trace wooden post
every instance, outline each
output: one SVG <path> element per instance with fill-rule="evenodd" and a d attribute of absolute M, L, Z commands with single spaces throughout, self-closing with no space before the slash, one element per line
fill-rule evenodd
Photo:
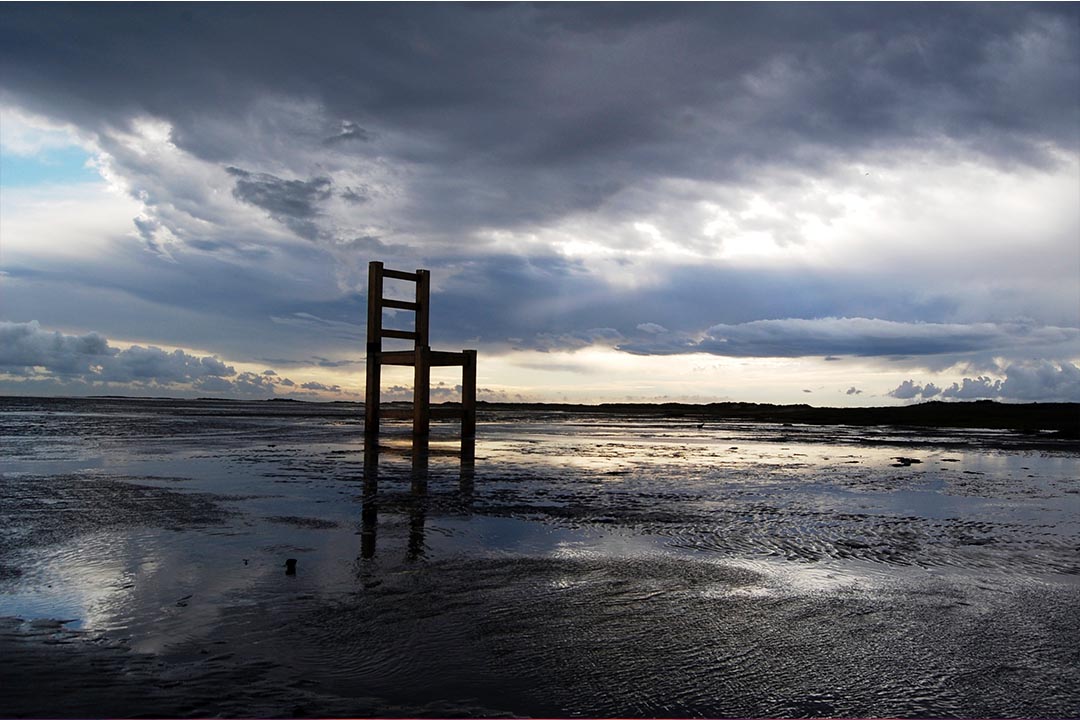
<path fill-rule="evenodd" d="M 430 353 L 429 341 L 430 271 L 422 269 L 416 269 L 416 293 L 415 298 L 416 306 L 414 324 L 415 338 L 413 422 L 413 436 L 425 437 L 429 434 L 430 424 Z"/>
<path fill-rule="evenodd" d="M 430 418 L 430 348 L 418 345 L 415 350 L 414 371 L 413 427 L 413 434 L 417 437 L 425 437 L 429 434 Z"/>
<path fill-rule="evenodd" d="M 462 409 L 461 434 L 463 439 L 475 437 L 476 428 L 476 390 L 477 350 L 463 350 L 464 360 L 462 374 L 462 399 L 461 403 Z"/>
<path fill-rule="evenodd" d="M 365 413 L 365 434 L 372 436 L 379 432 L 379 414 L 381 383 L 381 343 L 382 323 L 383 263 L 377 261 L 369 262 L 367 322 L 367 341 Z"/>
<path fill-rule="evenodd" d="M 430 271 L 422 269 L 416 269 L 416 303 L 415 320 L 416 344 L 426 348 L 430 346 L 429 337 L 430 285 Z"/>

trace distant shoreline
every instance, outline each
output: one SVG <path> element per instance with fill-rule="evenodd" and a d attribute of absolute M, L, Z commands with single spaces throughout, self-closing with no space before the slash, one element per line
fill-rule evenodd
<path fill-rule="evenodd" d="M 522 411 L 642 417 L 648 416 L 685 419 L 701 422 L 736 421 L 789 423 L 794 424 L 875 426 L 880 425 L 1001 429 L 1033 434 L 1050 433 L 1057 438 L 1080 439 L 1080 403 L 1004 403 L 988 400 L 950 402 L 934 401 L 895 407 L 817 407 L 804 404 L 786 405 L 740 402 L 722 402 L 703 404 L 679 403 L 610 403 L 588 404 L 556 403 L 501 403 L 478 401 L 478 411 Z M 363 407 L 363 403 L 347 401 L 311 401 L 276 398 L 264 400 L 241 400 L 222 398 L 184 398 L 111 396 L 55 397 L 0 396 L 0 404 L 95 402 L 101 403 L 158 402 L 182 406 L 216 404 L 269 404 L 279 413 L 290 406 L 307 408 L 305 415 L 314 405 L 333 406 L 340 410 Z"/>
<path fill-rule="evenodd" d="M 508 410 L 523 409 L 627 415 L 657 415 L 709 421 L 735 420 L 823 425 L 904 425 L 908 426 L 1004 429 L 1032 432 L 1053 431 L 1060 437 L 1080 438 L 1080 403 L 1004 403 L 988 400 L 954 402 L 931 401 L 913 405 L 892 407 L 816 407 L 804 404 L 784 405 L 738 402 L 699 404 L 670 403 L 638 404 L 607 403 L 595 405 L 478 403 L 478 409 Z"/>

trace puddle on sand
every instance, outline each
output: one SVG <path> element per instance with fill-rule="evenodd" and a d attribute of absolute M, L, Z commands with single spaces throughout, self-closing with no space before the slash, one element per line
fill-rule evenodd
<path fill-rule="evenodd" d="M 5 708 L 15 714 L 177 714 L 770 716 L 1069 715 L 1080 703 L 1078 552 L 1080 545 L 1080 467 L 1076 450 L 1038 451 L 988 447 L 988 432 L 965 447 L 951 431 L 945 448 L 922 436 L 909 447 L 865 444 L 866 429 L 694 424 L 675 421 L 524 417 L 482 424 L 473 463 L 462 463 L 455 440 L 437 433 L 422 458 L 390 427 L 375 466 L 363 454 L 356 421 L 337 408 L 259 413 L 255 405 L 137 404 L 130 413 L 72 412 L 53 421 L 33 413 L 4 418 L 5 462 L 0 482 L 0 617 L 0 649 L 13 660 L 0 668 Z M 52 700 L 31 689 L 45 682 L 58 689 Z M 913 436 L 882 433 L 890 444 Z M 921 461 L 896 467 L 896 456 Z"/>

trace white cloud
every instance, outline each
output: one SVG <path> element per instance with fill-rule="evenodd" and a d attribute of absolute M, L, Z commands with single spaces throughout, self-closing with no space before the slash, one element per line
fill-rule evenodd
<path fill-rule="evenodd" d="M 0 321 L 0 366 L 14 371 L 27 372 L 38 366 L 59 374 L 75 374 L 91 372 L 91 368 L 111 361 L 118 351 L 110 347 L 106 339 L 97 333 L 75 336 L 43 331 L 37 322 L 15 323 Z"/>
<path fill-rule="evenodd" d="M 42 373 L 61 376 L 78 376 L 87 380 L 107 382 L 153 382 L 159 384 L 189 383 L 203 377 L 225 377 L 237 374 L 235 370 L 215 357 L 198 357 L 180 350 L 169 352 L 160 348 L 135 346 L 125 349 L 112 347 L 106 338 L 97 333 L 71 335 L 42 329 L 37 321 L 22 323 L 0 321 L 0 368 L 14 375 L 33 376 Z"/>
<path fill-rule="evenodd" d="M 270 397 L 281 392 L 315 398 L 311 393 L 299 393 L 296 382 L 271 370 L 256 372 L 238 369 L 216 357 L 191 353 L 181 349 L 166 350 L 161 348 L 135 345 L 124 348 L 113 346 L 104 336 L 94 332 L 76 335 L 42 329 L 37 321 L 18 323 L 0 321 L 0 382 L 7 391 L 52 394 L 86 394 L 124 391 L 139 394 L 154 392 L 185 395 L 211 394 L 233 397 Z M 344 397 L 344 391 L 340 385 L 308 381 L 299 385 L 300 390 L 317 391 L 317 397 Z"/>
<path fill-rule="evenodd" d="M 340 386 L 336 385 L 329 386 L 315 381 L 301 383 L 300 387 L 304 389 L 331 392 L 337 393 L 341 391 Z"/>
<path fill-rule="evenodd" d="M 17 106 L 0 103 L 0 152 L 6 155 L 32 156 L 51 150 L 79 147 L 88 152 L 94 152 L 96 148 L 89 134 L 80 132 L 74 124 L 53 120 L 43 116 L 33 114 Z"/>
<path fill-rule="evenodd" d="M 1004 369 L 1004 379 L 989 376 L 965 377 L 943 389 L 930 382 L 923 386 L 911 380 L 906 380 L 887 394 L 895 398 L 905 400 L 941 398 L 955 400 L 993 399 L 1011 401 L 1038 402 L 1080 402 L 1080 367 L 1071 362 L 1053 362 L 1044 360 L 1012 363 Z"/>
<path fill-rule="evenodd" d="M 923 387 L 915 384 L 913 380 L 905 380 L 896 388 L 888 393 L 889 395 L 898 399 L 907 400 L 918 397 L 923 391 Z"/>
<path fill-rule="evenodd" d="M 1057 363 L 1043 360 L 1039 361 L 1013 364 L 1006 368 L 1004 381 L 1001 387 L 1001 397 L 1018 400 L 1031 401 L 1053 399 L 1080 402 L 1080 367 L 1073 363 L 1065 362 Z"/>

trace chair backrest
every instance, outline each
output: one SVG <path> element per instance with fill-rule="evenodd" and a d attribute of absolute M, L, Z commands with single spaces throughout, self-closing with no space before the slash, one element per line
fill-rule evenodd
<path fill-rule="evenodd" d="M 374 261 L 369 264 L 367 336 L 368 353 L 381 351 L 383 338 L 414 340 L 414 347 L 429 347 L 429 318 L 430 274 L 428 270 L 419 269 L 414 272 L 408 272 L 386 269 L 382 262 Z M 415 315 L 414 330 L 410 331 L 383 328 L 383 308 L 389 308 L 413 311 Z M 383 297 L 384 287 L 384 278 L 397 279 L 415 283 L 415 301 L 407 301 Z"/>

